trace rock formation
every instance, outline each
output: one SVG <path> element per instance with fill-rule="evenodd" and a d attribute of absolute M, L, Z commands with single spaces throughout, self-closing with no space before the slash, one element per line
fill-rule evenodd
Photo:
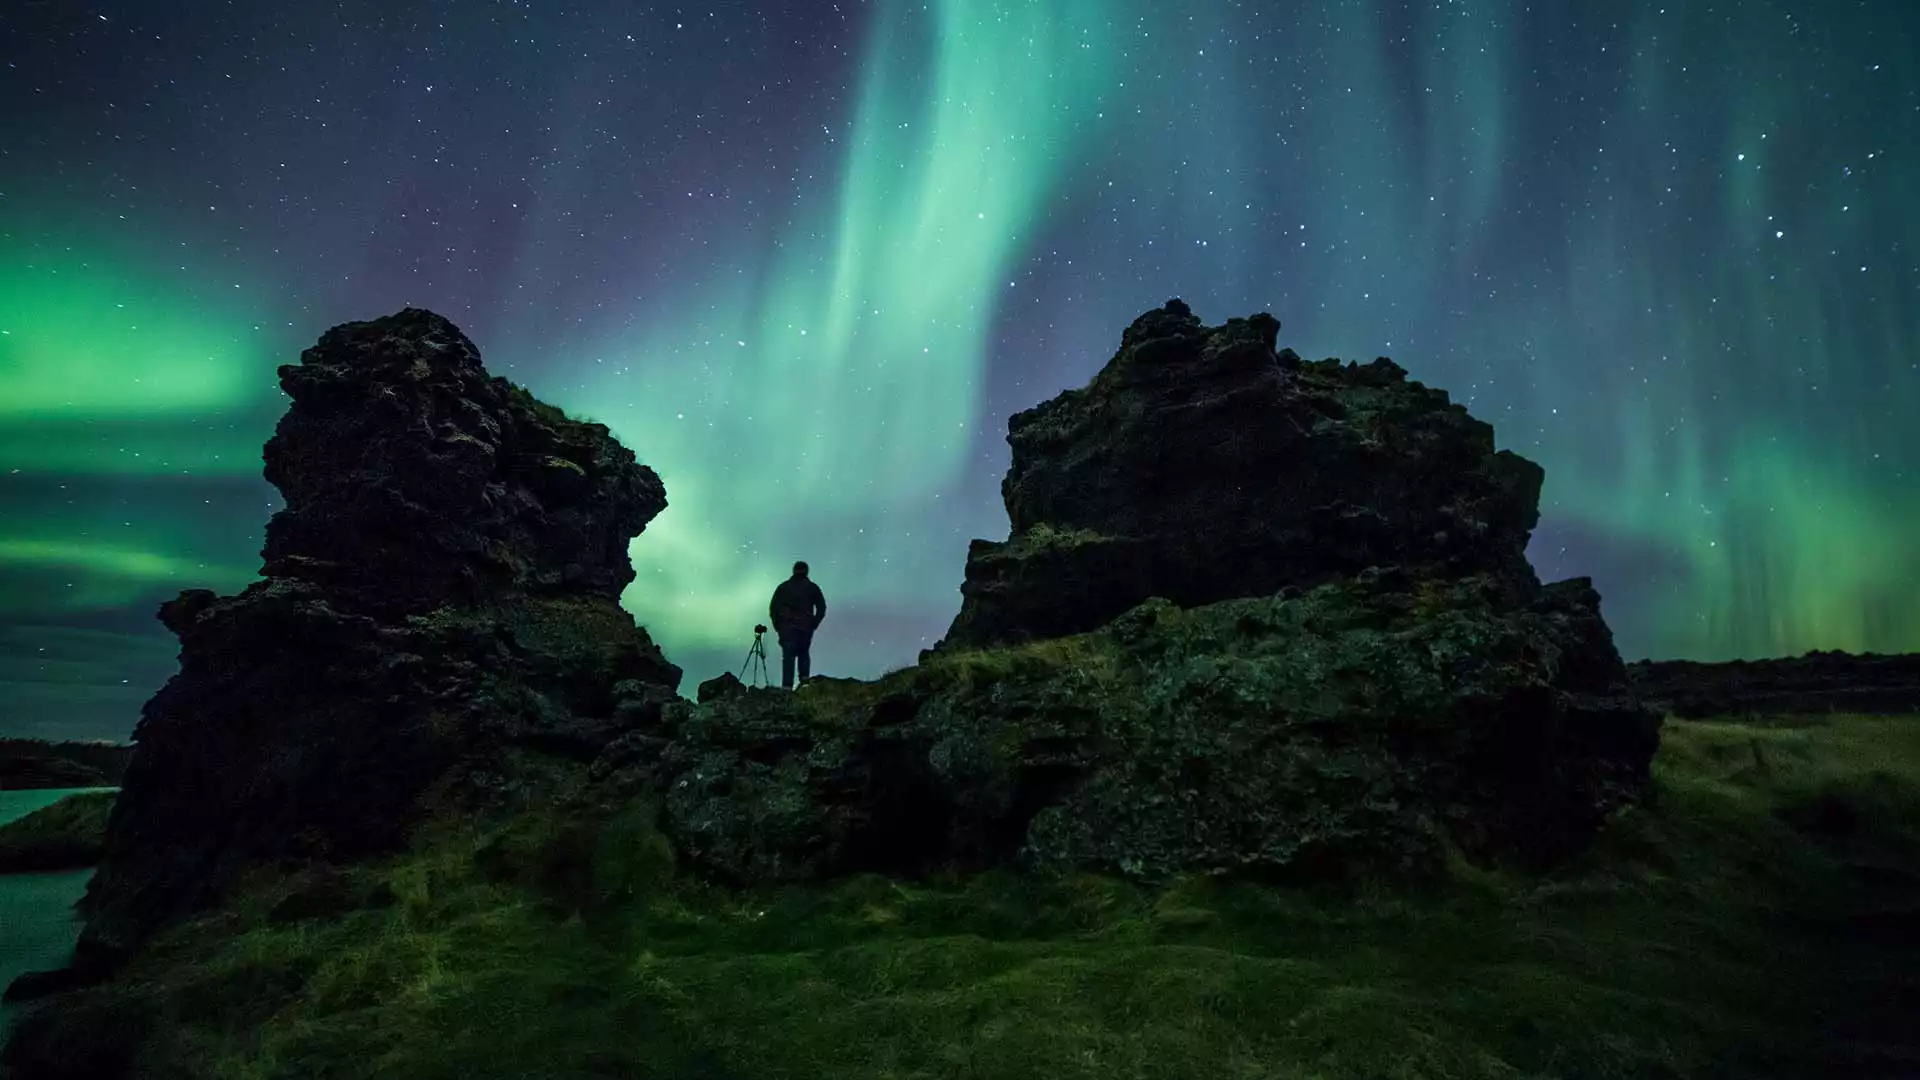
<path fill-rule="evenodd" d="M 1920 712 L 1920 654 L 1851 654 L 1835 651 L 1813 651 L 1799 657 L 1717 663 L 1686 661 L 1639 661 L 1627 666 L 1629 677 L 1648 702 L 1674 715 L 1690 718 L 1802 713 L 1893 713 Z"/>
<path fill-rule="evenodd" d="M 161 607 L 161 619 L 181 638 L 181 670 L 147 705 L 107 832 L 104 858 L 85 899 L 80 961 L 111 961 L 168 919 L 208 904 L 249 864 L 281 858 L 338 859 L 390 849 L 401 843 L 428 789 L 484 789 L 498 751 L 522 745 L 588 760 L 625 731 L 654 722 L 681 676 L 617 602 L 632 575 L 626 546 L 667 503 L 660 480 L 600 425 L 577 422 L 483 369 L 477 349 L 444 317 L 410 308 L 387 318 L 335 327 L 279 375 L 292 404 L 265 449 L 266 475 L 287 501 L 267 527 L 262 579 L 231 598 L 193 589 Z"/>
<path fill-rule="evenodd" d="M 1451 577 L 1479 572 L 1512 582 L 1523 593 L 1537 584 L 1523 552 L 1536 518 L 1542 471 L 1529 460 L 1494 448 L 1492 429 L 1384 357 L 1366 365 L 1303 362 L 1292 350 L 1273 350 L 1280 323 L 1265 313 L 1208 329 L 1178 299 L 1133 321 L 1113 359 L 1089 382 L 1009 420 L 1012 465 L 1001 486 L 1012 530 L 1009 541 L 974 541 L 967 560 L 962 607 L 943 644 L 969 646 L 1039 639 L 1094 629 L 1151 596 L 1187 606 L 1319 585 L 1380 565 Z"/>
<path fill-rule="evenodd" d="M 697 706 L 668 709 L 661 729 L 612 744 L 594 770 L 663 791 L 667 827 L 689 859 L 734 881 L 794 880 L 852 871 L 963 868 L 1019 859 L 1042 868 L 1093 868 L 1154 877 L 1191 870 L 1300 874 L 1364 865 L 1400 870 L 1432 864 L 1447 837 L 1473 851 L 1543 863 L 1579 849 L 1609 813 L 1643 789 L 1659 720 L 1635 699 L 1587 580 L 1541 587 L 1523 555 L 1543 474 L 1529 461 L 1494 449 L 1491 430 L 1390 364 L 1305 363 L 1272 347 L 1279 323 L 1263 315 L 1207 329 L 1178 300 L 1135 321 L 1116 356 L 1090 385 L 1011 419 L 1014 462 L 1003 486 L 1014 539 L 972 546 L 961 611 L 944 643 L 915 667 L 870 685 L 810 685 L 797 694 L 708 683 Z"/>

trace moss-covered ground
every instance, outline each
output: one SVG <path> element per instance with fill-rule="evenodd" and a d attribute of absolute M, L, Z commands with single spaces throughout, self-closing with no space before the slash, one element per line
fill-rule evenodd
<path fill-rule="evenodd" d="M 91 865 L 99 860 L 108 817 L 115 794 L 112 789 L 72 794 L 21 818 L 0 826 L 0 873 L 33 872 L 72 869 Z"/>
<path fill-rule="evenodd" d="M 1205 1078 L 1910 1076 L 1920 1074 L 1920 968 L 1920 718 L 1833 717 L 1766 725 L 1670 722 L 1648 803 L 1620 816 L 1586 858 L 1548 877 L 1457 864 L 1447 880 L 1414 890 L 1361 881 L 1308 887 L 1193 879 L 1155 890 L 1095 877 L 1036 882 L 1008 872 L 953 881 L 856 880 L 754 893 L 717 890 L 681 876 L 646 807 L 579 794 L 550 799 L 498 827 L 440 825 L 423 830 L 409 855 L 338 877 L 267 875 L 226 910 L 168 933 L 115 985 L 66 1010 L 50 1041 L 93 1063 L 125 1050 L 147 1077 L 686 1078 Z"/>

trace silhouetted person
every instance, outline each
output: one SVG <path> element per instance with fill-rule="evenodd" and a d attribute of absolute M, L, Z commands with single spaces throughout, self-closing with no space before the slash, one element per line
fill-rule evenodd
<path fill-rule="evenodd" d="M 782 686 L 790 690 L 794 685 L 796 661 L 800 683 L 804 683 L 810 676 L 810 647 L 813 634 L 826 615 L 826 603 L 819 587 L 808 576 L 809 568 L 805 561 L 794 563 L 792 576 L 776 588 L 770 603 L 770 620 L 778 636 L 782 654 Z"/>

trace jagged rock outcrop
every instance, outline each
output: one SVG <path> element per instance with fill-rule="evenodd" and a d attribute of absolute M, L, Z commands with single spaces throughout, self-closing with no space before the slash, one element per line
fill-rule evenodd
<path fill-rule="evenodd" d="M 1775 714 L 1920 712 L 1920 654 L 1853 654 L 1837 651 L 1813 651 L 1798 657 L 1712 663 L 1689 661 L 1639 661 L 1626 666 L 1637 691 L 1656 707 L 1678 716 L 1692 718 Z"/>
<path fill-rule="evenodd" d="M 1290 350 L 1274 351 L 1279 322 L 1265 313 L 1209 328 L 1178 299 L 1133 321 L 1114 357 L 1088 384 L 1010 418 L 1011 465 L 1001 487 L 1012 530 L 1007 542 L 974 541 L 967 560 L 962 608 L 942 644 L 972 646 L 1038 639 L 1091 630 L 1155 595 L 1185 606 L 1314 586 L 1385 564 L 1447 577 L 1482 574 L 1509 581 L 1523 594 L 1538 584 L 1523 552 L 1534 524 L 1543 475 L 1537 464 L 1494 447 L 1492 428 L 1383 357 L 1367 365 L 1304 362 Z"/>
<path fill-rule="evenodd" d="M 1400 870 L 1432 862 L 1450 840 L 1476 852 L 1545 863 L 1574 851 L 1646 784 L 1660 719 L 1636 700 L 1586 579 L 1542 587 L 1523 557 L 1543 474 L 1530 461 L 1494 450 L 1490 429 L 1392 365 L 1305 364 L 1272 348 L 1278 322 L 1264 315 L 1207 329 L 1178 301 L 1133 323 L 1117 356 L 1089 385 L 1012 419 L 1013 465 L 1003 486 L 1014 535 L 1007 544 L 975 542 L 953 631 L 920 665 L 871 684 L 811 684 L 795 695 L 715 681 L 695 708 L 669 710 L 660 732 L 615 743 L 594 770 L 663 790 L 666 826 L 690 859 L 729 881 L 793 880 L 860 870 L 916 871 L 1022 860 L 1044 868 L 1098 868 L 1155 877 L 1182 871 L 1318 872 L 1361 864 Z"/>
<path fill-rule="evenodd" d="M 279 858 L 340 859 L 390 849 L 402 841 L 428 789 L 484 789 L 497 751 L 523 745 L 588 761 L 621 735 L 655 722 L 681 676 L 617 602 L 632 575 L 626 545 L 666 504 L 663 485 L 601 426 L 575 421 L 483 369 L 477 349 L 446 318 L 410 308 L 390 317 L 336 327 L 279 374 L 292 403 L 265 450 L 266 474 L 287 500 L 268 526 L 262 579 L 231 598 L 193 589 L 162 606 L 161 618 L 181 639 L 181 671 L 147 703 L 106 837 L 104 858 L 83 903 L 82 962 L 106 965 L 171 918 L 213 902 L 245 866 Z"/>

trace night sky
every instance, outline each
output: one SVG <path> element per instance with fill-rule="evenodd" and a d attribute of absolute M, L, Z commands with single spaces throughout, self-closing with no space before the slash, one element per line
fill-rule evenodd
<path fill-rule="evenodd" d="M 235 591 L 251 579 L 276 494 L 261 478 L 260 447 L 285 405 L 274 374 L 331 325 L 424 305 L 454 319 L 495 371 L 613 430 L 664 478 L 671 506 L 636 543 L 627 605 L 695 682 L 739 664 L 770 591 L 796 557 L 810 560 L 832 607 L 815 646 L 815 671 L 867 677 L 910 662 L 951 620 L 969 537 L 1004 538 L 1005 418 L 1092 376 L 1135 314 L 1179 294 L 1208 322 L 1269 310 L 1302 355 L 1394 359 L 1463 403 L 1548 474 L 1532 556 L 1544 577 L 1593 575 L 1626 657 L 1748 658 L 1822 648 L 1920 650 L 1920 4 L 1910 0 L 1299 0 L 949 0 L 670 4 L 493 0 L 286 2 L 7 0 L 0 31 L 0 733 L 123 738 L 174 660 L 155 605 L 186 586 Z"/>

